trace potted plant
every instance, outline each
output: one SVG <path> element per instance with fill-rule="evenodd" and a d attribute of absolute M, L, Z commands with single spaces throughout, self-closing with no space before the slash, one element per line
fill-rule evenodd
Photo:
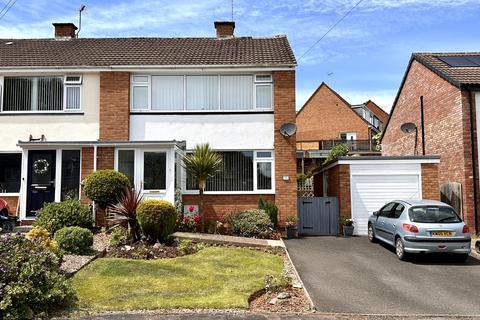
<path fill-rule="evenodd" d="M 293 215 L 289 215 L 286 219 L 285 228 L 287 236 L 288 239 L 297 237 L 297 216 Z"/>
<path fill-rule="evenodd" d="M 353 236 L 354 227 L 353 224 L 354 223 L 353 219 L 342 217 L 340 217 L 340 223 L 342 227 L 344 237 L 348 237 Z"/>

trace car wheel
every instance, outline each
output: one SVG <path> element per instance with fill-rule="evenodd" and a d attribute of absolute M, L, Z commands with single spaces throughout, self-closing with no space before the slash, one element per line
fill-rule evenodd
<path fill-rule="evenodd" d="M 404 245 L 402 239 L 399 237 L 398 237 L 395 242 L 395 248 L 396 254 L 399 259 L 403 261 L 405 261 L 407 257 L 407 254 L 404 249 Z"/>
<path fill-rule="evenodd" d="M 375 234 L 373 227 L 370 223 L 368 226 L 368 239 L 370 242 L 374 242 L 376 241 Z"/>

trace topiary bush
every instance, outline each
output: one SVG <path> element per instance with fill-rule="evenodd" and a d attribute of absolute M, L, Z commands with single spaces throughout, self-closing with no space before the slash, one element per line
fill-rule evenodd
<path fill-rule="evenodd" d="M 0 319 L 20 319 L 43 318 L 50 312 L 61 307 L 65 306 L 74 301 L 74 291 L 69 282 L 60 272 L 61 257 L 51 252 L 38 241 L 31 241 L 21 235 L 8 235 L 0 237 Z"/>
<path fill-rule="evenodd" d="M 64 250 L 70 253 L 82 255 L 83 254 L 89 254 L 91 251 L 90 247 L 93 243 L 93 233 L 89 229 L 78 227 L 66 227 L 59 230 L 54 234 L 54 238 L 58 243 L 60 249 Z"/>
<path fill-rule="evenodd" d="M 86 196 L 97 203 L 103 209 L 110 205 L 116 204 L 126 188 L 130 188 L 130 183 L 127 177 L 123 173 L 113 170 L 99 170 L 87 176 L 83 182 L 83 189 Z"/>
<path fill-rule="evenodd" d="M 232 233 L 241 236 L 248 237 L 269 238 L 273 231 L 273 224 L 270 219 L 269 215 L 263 210 L 259 209 L 250 209 L 232 217 L 232 224 L 231 229 Z"/>
<path fill-rule="evenodd" d="M 177 215 L 175 208 L 171 203 L 161 200 L 146 200 L 141 203 L 137 209 L 137 218 L 143 233 L 147 238 L 149 242 L 155 243 L 156 241 L 165 242 L 174 231 L 176 223 Z"/>
<path fill-rule="evenodd" d="M 34 226 L 44 228 L 52 235 L 58 230 L 64 227 L 75 226 L 92 229 L 93 221 L 91 209 L 88 205 L 83 205 L 77 200 L 66 200 L 58 203 L 53 202 L 51 203 L 45 203 L 34 223 Z"/>

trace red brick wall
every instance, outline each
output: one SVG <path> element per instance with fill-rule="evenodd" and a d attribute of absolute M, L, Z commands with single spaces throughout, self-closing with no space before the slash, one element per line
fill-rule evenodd
<path fill-rule="evenodd" d="M 129 112 L 130 98 L 129 94 L 130 90 L 130 73 L 126 72 L 100 72 L 100 114 L 99 118 L 100 126 L 100 140 L 105 141 L 116 141 L 120 140 L 125 141 L 129 139 Z"/>
<path fill-rule="evenodd" d="M 382 155 L 412 155 L 414 148 L 414 133 L 408 134 L 403 133 L 400 129 L 401 124 L 408 122 L 414 122 L 419 129 L 418 142 L 418 154 L 422 153 L 420 115 L 420 95 L 424 97 L 425 148 L 427 155 L 440 155 L 441 159 L 438 169 L 438 179 L 440 185 L 449 182 L 457 182 L 462 184 L 462 215 L 472 230 L 474 226 L 473 195 L 473 185 L 471 155 L 470 122 L 469 112 L 468 93 L 463 92 L 434 73 L 418 62 L 413 61 L 400 94 L 389 124 L 382 141 Z"/>
<path fill-rule="evenodd" d="M 297 141 L 314 140 L 327 140 L 340 139 L 340 132 L 356 132 L 357 139 L 361 140 L 365 140 L 369 139 L 368 124 L 364 121 L 350 108 L 348 104 L 344 101 L 331 89 L 327 85 L 322 84 L 313 95 L 298 114 L 296 118 L 298 128 L 297 133 Z"/>
<path fill-rule="evenodd" d="M 327 196 L 332 197 L 337 197 L 339 202 L 339 208 L 340 216 L 350 218 L 351 216 L 350 184 L 350 165 L 337 165 L 327 170 L 328 177 L 327 180 Z"/>
<path fill-rule="evenodd" d="M 81 180 L 83 183 L 83 181 L 87 176 L 93 172 L 93 147 L 86 147 L 82 148 L 82 153 L 81 174 Z M 89 204 L 91 201 L 87 198 L 83 192 L 83 188 L 81 188 L 80 198 L 81 202 L 85 204 Z"/>
<path fill-rule="evenodd" d="M 296 140 L 295 136 L 286 138 L 280 134 L 279 130 L 282 125 L 287 122 L 291 122 L 295 123 L 295 71 L 278 71 L 273 73 L 274 89 L 274 127 L 275 131 L 274 136 L 275 160 L 275 200 L 276 204 L 279 209 L 279 224 L 282 225 L 286 220 L 287 215 L 297 215 L 296 166 Z M 289 176 L 288 182 L 283 180 L 283 176 Z"/>
<path fill-rule="evenodd" d="M 97 170 L 114 169 L 114 148 L 112 147 L 98 147 L 97 150 Z"/>
<path fill-rule="evenodd" d="M 18 203 L 19 196 L 4 196 L 0 195 L 0 199 L 1 198 L 7 202 L 10 208 L 9 214 L 15 216 L 17 216 L 16 212 Z"/>
<path fill-rule="evenodd" d="M 270 194 L 265 195 L 204 195 L 204 207 L 205 217 L 207 221 L 212 220 L 216 220 L 223 221 L 223 217 L 227 214 L 232 213 L 238 213 L 248 209 L 257 208 L 259 198 L 261 197 L 266 200 L 275 201 L 275 196 Z M 183 205 L 199 205 L 199 195 L 183 195 Z"/>
<path fill-rule="evenodd" d="M 438 178 L 438 164 L 421 164 L 422 196 L 423 199 L 440 200 L 440 194 Z"/>

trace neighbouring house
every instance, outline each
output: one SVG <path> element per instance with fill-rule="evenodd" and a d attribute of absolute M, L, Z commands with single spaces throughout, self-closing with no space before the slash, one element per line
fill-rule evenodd
<path fill-rule="evenodd" d="M 224 169 L 208 181 L 204 203 L 207 219 L 221 219 L 224 214 L 258 206 L 259 196 L 275 202 L 279 209 L 279 220 L 282 225 L 287 215 L 296 214 L 296 137 L 283 137 L 279 130 L 284 123 L 295 122 L 295 58 L 286 36 L 256 37 L 234 35 L 235 22 L 215 22 L 216 38 L 77 38 L 75 25 L 68 23 L 54 23 L 55 37 L 47 39 L 0 39 L 0 85 L 1 91 L 0 129 L 0 197 L 6 199 L 24 224 L 30 224 L 44 203 L 79 197 L 83 203 L 91 203 L 82 193 L 81 182 L 91 172 L 101 169 L 114 169 L 125 173 L 137 189 L 142 189 L 145 199 L 163 199 L 173 203 L 180 191 L 185 205 L 198 205 L 198 192 L 181 165 L 181 157 L 197 144 L 207 143 L 222 156 Z M 102 225 L 104 217 L 97 216 L 97 222 Z"/>
<path fill-rule="evenodd" d="M 414 53 L 411 58 L 392 108 L 390 119 L 385 128 L 382 140 L 382 154 L 387 155 L 412 155 L 416 154 L 439 155 L 441 159 L 439 166 L 439 182 L 443 200 L 455 206 L 473 232 L 479 232 L 479 222 L 478 207 L 479 203 L 478 184 L 479 161 L 478 152 L 478 131 L 480 127 L 480 119 L 478 115 L 480 110 L 480 53 Z"/>
<path fill-rule="evenodd" d="M 338 207 L 339 215 L 345 218 L 350 218 L 354 220 L 355 234 L 360 235 L 367 235 L 368 218 L 374 211 L 378 211 L 384 204 L 396 199 L 430 199 L 439 200 L 440 196 L 438 184 L 438 165 L 441 157 L 435 156 L 365 156 L 359 157 L 340 157 L 325 166 L 315 177 L 321 181 L 321 196 L 338 198 Z M 307 226 L 314 230 L 319 224 L 307 225 L 315 221 L 315 217 L 311 219 L 303 219 L 307 222 L 301 221 L 301 227 Z"/>
<path fill-rule="evenodd" d="M 329 87 L 326 83 L 322 82 L 321 84 L 307 101 L 297 114 L 296 120 L 297 128 L 297 171 L 303 173 L 310 173 L 320 167 L 334 145 L 345 144 L 349 147 L 349 154 L 366 155 L 377 155 L 381 154 L 377 149 L 377 143 L 371 138 L 380 132 L 388 118 L 388 114 L 370 100 L 364 104 L 351 105 L 335 91 Z M 315 196 L 321 193 L 319 186 L 315 182 Z M 300 186 L 299 189 L 310 189 L 311 186 Z"/>

